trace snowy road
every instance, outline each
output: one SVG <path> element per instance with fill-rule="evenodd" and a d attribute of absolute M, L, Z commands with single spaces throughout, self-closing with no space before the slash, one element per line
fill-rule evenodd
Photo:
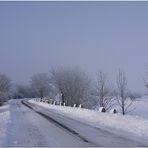
<path fill-rule="evenodd" d="M 50 122 L 46 119 L 22 104 L 20 101 L 15 101 L 15 100 L 10 103 L 10 120 L 7 127 L 7 137 L 6 135 L 4 142 L 3 140 L 2 146 L 91 146 L 90 144 L 83 141 L 79 138 L 58 127 L 51 122 Z"/>
<path fill-rule="evenodd" d="M 120 134 L 116 134 L 113 132 L 108 131 L 100 128 L 96 128 L 78 121 L 67 117 L 57 113 L 51 110 L 46 109 L 33 104 L 27 104 L 31 107 L 30 108 L 22 104 L 20 100 L 14 100 L 10 102 L 10 118 L 9 122 L 7 126 L 7 131 L 5 139 L 2 144 L 1 146 L 90 146 L 145 146 L 145 145 L 141 140 L 137 141 L 138 140 L 133 140 L 133 138 L 126 138 L 126 136 L 121 136 L 121 132 Z"/>

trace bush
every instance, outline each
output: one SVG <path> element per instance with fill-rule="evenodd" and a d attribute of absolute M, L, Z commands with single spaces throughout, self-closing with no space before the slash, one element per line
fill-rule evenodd
<path fill-rule="evenodd" d="M 106 112 L 106 109 L 104 107 L 100 107 L 99 110 L 99 112 Z"/>
<path fill-rule="evenodd" d="M 112 109 L 111 108 L 110 113 L 114 114 L 118 112 L 117 111 L 116 109 Z"/>

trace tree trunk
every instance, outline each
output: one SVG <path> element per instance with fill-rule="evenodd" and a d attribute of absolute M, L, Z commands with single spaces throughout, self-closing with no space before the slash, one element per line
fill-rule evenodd
<path fill-rule="evenodd" d="M 40 90 L 40 97 L 42 101 L 43 98 L 43 90 Z"/>
<path fill-rule="evenodd" d="M 65 96 L 63 92 L 62 95 L 62 105 L 65 101 Z"/>
<path fill-rule="evenodd" d="M 124 102 L 124 98 L 122 98 L 122 114 L 125 115 L 125 109 Z"/>

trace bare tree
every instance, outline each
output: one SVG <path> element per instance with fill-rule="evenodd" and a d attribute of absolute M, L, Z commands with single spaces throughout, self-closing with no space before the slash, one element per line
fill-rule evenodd
<path fill-rule="evenodd" d="M 90 81 L 85 73 L 80 69 L 76 67 L 74 68 L 65 68 L 59 67 L 61 68 L 53 69 L 51 71 L 51 77 L 54 83 L 54 84 L 58 89 L 62 95 L 62 102 L 64 102 L 68 105 L 78 104 L 81 103 L 83 98 L 87 92 L 90 85 Z"/>
<path fill-rule="evenodd" d="M 0 105 L 2 105 L 4 101 L 6 101 L 8 99 L 10 91 L 11 85 L 11 81 L 9 77 L 4 74 L 1 74 L 0 72 Z"/>
<path fill-rule="evenodd" d="M 107 110 L 111 108 L 112 106 L 113 101 L 113 97 L 111 95 L 111 87 L 109 85 L 108 78 L 107 80 L 107 75 L 101 71 L 99 71 L 97 75 L 97 78 L 95 86 L 95 93 L 98 99 L 98 101 L 99 107 L 103 107 Z"/>
<path fill-rule="evenodd" d="M 127 83 L 127 79 L 125 74 L 124 71 L 123 71 L 120 69 L 119 69 L 116 80 L 117 84 L 117 93 L 116 91 L 117 95 L 117 101 L 118 103 L 121 108 L 123 116 L 124 114 L 125 116 L 125 112 L 126 114 L 129 108 L 132 104 L 133 102 L 133 97 L 132 99 L 130 98 L 131 94 L 131 92 L 130 94 L 128 88 Z"/>
<path fill-rule="evenodd" d="M 148 88 L 148 66 L 147 68 L 147 72 L 146 70 L 145 75 L 143 79 L 144 83 L 146 88 Z"/>
<path fill-rule="evenodd" d="M 47 74 L 45 73 L 40 73 L 38 74 L 34 74 L 31 78 L 31 87 L 37 97 L 40 97 L 41 99 L 46 96 L 47 96 L 50 90 L 50 86 L 49 84 L 50 80 Z"/>

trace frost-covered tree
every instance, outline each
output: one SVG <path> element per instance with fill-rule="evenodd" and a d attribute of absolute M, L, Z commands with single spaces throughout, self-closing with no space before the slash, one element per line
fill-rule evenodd
<path fill-rule="evenodd" d="M 26 85 L 14 85 L 15 89 L 14 87 L 13 94 L 13 98 L 30 98 L 34 97 L 33 91 L 30 86 Z"/>
<path fill-rule="evenodd" d="M 133 98 L 129 97 L 131 96 L 131 93 L 129 93 L 127 82 L 126 74 L 120 69 L 119 69 L 116 79 L 117 84 L 117 88 L 116 95 L 117 93 L 116 97 L 117 95 L 117 101 L 120 107 L 121 107 L 122 113 L 124 115 L 126 114 L 129 108 L 132 104 L 133 102 Z"/>
<path fill-rule="evenodd" d="M 46 96 L 47 96 L 50 90 L 50 81 L 49 76 L 45 73 L 40 73 L 38 74 L 34 74 L 31 78 L 31 87 L 33 91 L 36 96 L 36 97 L 40 97 L 41 99 Z"/>
<path fill-rule="evenodd" d="M 144 83 L 146 88 L 148 88 L 148 67 L 147 70 L 145 73 L 145 75 L 143 79 Z"/>
<path fill-rule="evenodd" d="M 5 102 L 7 100 L 10 94 L 11 82 L 10 78 L 6 75 L 5 74 L 1 74 L 0 72 L 0 105 L 2 105 L 4 101 Z"/>
<path fill-rule="evenodd" d="M 83 102 L 83 99 L 87 93 L 88 90 L 90 85 L 90 81 L 88 77 L 81 69 L 77 67 L 71 68 L 67 68 L 59 67 L 61 68 L 52 69 L 51 72 L 51 77 L 53 81 L 53 83 L 57 88 L 62 95 L 62 102 L 64 102 L 68 105 L 79 104 Z"/>
<path fill-rule="evenodd" d="M 112 107 L 112 103 L 113 97 L 111 95 L 111 88 L 106 74 L 101 71 L 100 70 L 97 74 L 97 78 L 95 84 L 95 94 L 98 99 L 98 103 L 99 107 L 103 107 L 107 110 L 111 108 Z"/>

